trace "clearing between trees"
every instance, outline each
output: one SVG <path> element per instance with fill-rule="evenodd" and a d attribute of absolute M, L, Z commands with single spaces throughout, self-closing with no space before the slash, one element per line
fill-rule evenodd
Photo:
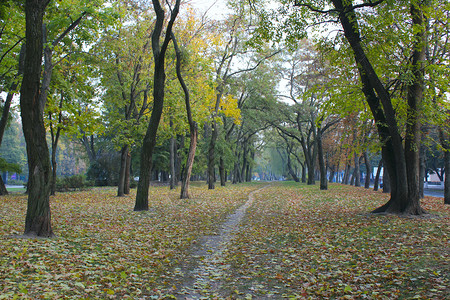
<path fill-rule="evenodd" d="M 192 199 L 179 200 L 179 189 L 171 191 L 166 187 L 154 187 L 150 189 L 149 212 L 133 212 L 135 192 L 128 197 L 116 197 L 116 190 L 112 188 L 98 188 L 88 191 L 58 194 L 50 199 L 55 239 L 18 239 L 13 237 L 22 233 L 26 209 L 26 195 L 11 195 L 0 198 L 0 299 L 23 298 L 65 299 L 70 298 L 87 299 L 197 299 L 201 297 L 220 299 L 283 298 L 394 299 L 398 298 L 443 299 L 450 293 L 449 242 L 450 209 L 440 198 L 426 197 L 421 206 L 432 214 L 419 217 L 404 218 L 392 215 L 372 215 L 367 213 L 386 202 L 389 195 L 339 184 L 331 184 L 329 191 L 319 191 L 317 186 L 309 186 L 291 182 L 279 182 L 266 187 L 267 183 L 253 183 L 234 185 L 208 190 L 204 183 L 194 183 L 191 189 Z"/>

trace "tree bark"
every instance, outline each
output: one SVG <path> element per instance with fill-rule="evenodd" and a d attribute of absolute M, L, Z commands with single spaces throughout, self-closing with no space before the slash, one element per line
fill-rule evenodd
<path fill-rule="evenodd" d="M 176 147 L 175 138 L 173 135 L 170 139 L 170 150 L 169 148 L 170 156 L 170 188 L 171 190 L 175 188 L 176 184 L 175 164 L 175 157 Z M 170 120 L 170 126 L 173 127 L 173 122 L 174 121 Z"/>
<path fill-rule="evenodd" d="M 364 151 L 363 156 L 364 154 L 364 161 L 366 168 L 366 169 L 365 188 L 368 189 L 370 188 L 370 179 L 372 171 L 372 167 L 371 166 L 369 157 L 367 151 Z"/>
<path fill-rule="evenodd" d="M 355 183 L 354 181 L 356 187 L 360 187 L 361 185 L 361 181 L 360 162 L 360 157 L 355 151 L 354 164 L 355 162 L 354 179 Z"/>
<path fill-rule="evenodd" d="M 415 166 L 407 166 L 406 156 L 413 158 L 411 163 L 415 165 L 415 160 L 412 148 L 406 149 L 403 148 L 402 140 L 397 123 L 395 112 L 389 93 L 381 81 L 367 57 L 361 44 L 361 40 L 357 16 L 354 11 L 352 1 L 332 0 L 335 7 L 339 12 L 339 18 L 344 30 L 344 34 L 352 49 L 359 72 L 361 81 L 363 85 L 363 90 L 377 125 L 378 132 L 382 143 L 382 151 L 385 169 L 388 171 L 390 179 L 391 197 L 387 203 L 374 211 L 372 213 L 388 212 L 400 214 L 420 214 L 424 212 L 420 207 L 420 203 L 415 195 L 416 191 L 417 182 L 412 182 L 418 177 L 412 173 L 415 173 Z M 415 105 L 408 112 L 408 118 L 413 121 L 407 127 L 407 136 L 411 133 L 411 142 L 415 141 L 417 133 L 413 132 L 417 126 L 415 121 L 418 116 Z M 413 23 L 419 25 L 422 21 L 421 17 L 417 17 L 412 4 L 411 11 L 413 15 Z M 422 51 L 421 49 L 425 43 L 416 43 L 414 49 L 415 55 Z M 417 41 L 422 41 L 423 30 L 419 30 L 416 34 Z M 413 65 L 416 71 L 421 69 L 420 67 L 416 68 L 416 63 L 421 66 L 421 59 L 418 59 Z M 418 72 L 416 76 L 415 82 L 419 82 Z M 415 83 L 409 88 L 416 88 Z M 408 102 L 413 99 L 408 96 Z M 409 195 L 410 192 L 414 194 Z"/>
<path fill-rule="evenodd" d="M 415 43 L 413 44 L 412 69 L 413 67 L 414 80 L 410 86 L 408 86 L 407 99 L 408 104 L 405 141 L 405 154 L 408 184 L 408 197 L 402 205 L 404 207 L 402 212 L 406 214 L 420 215 L 425 212 L 420 205 L 419 180 L 420 145 L 421 135 L 421 107 L 424 91 L 424 71 L 426 56 L 426 37 L 425 24 L 426 20 L 421 7 L 413 1 L 410 5 L 410 12 L 412 17 L 413 25 L 420 28 L 417 32 L 415 29 Z"/>
<path fill-rule="evenodd" d="M 156 16 L 155 26 L 152 35 L 152 48 L 154 59 L 155 68 L 154 73 L 153 108 L 148 127 L 143 142 L 140 160 L 140 175 L 136 197 L 136 201 L 134 209 L 136 211 L 148 210 L 148 194 L 151 176 L 153 151 L 156 144 L 156 137 L 157 131 L 161 117 L 164 103 L 164 92 L 166 75 L 165 74 L 165 57 L 168 45 L 171 39 L 172 28 L 177 15 L 179 11 L 180 0 L 177 0 L 171 14 L 167 27 L 164 40 L 162 45 L 160 45 L 160 40 L 165 17 L 165 13 L 158 0 L 152 0 Z"/>
<path fill-rule="evenodd" d="M 378 191 L 379 185 L 379 180 L 381 172 L 381 169 L 383 165 L 383 163 L 382 159 L 380 159 L 377 170 L 376 175 L 374 181 L 374 191 Z"/>
<path fill-rule="evenodd" d="M 128 145 L 124 145 L 121 150 L 121 159 L 119 175 L 118 184 L 118 189 L 117 196 L 120 197 L 126 196 L 125 195 L 126 176 L 127 168 L 127 161 L 129 153 L 129 147 Z"/>
<path fill-rule="evenodd" d="M 128 152 L 126 159 L 125 179 L 124 182 L 124 193 L 125 195 L 129 195 L 130 193 L 130 186 L 131 160 L 131 153 L 129 149 Z"/>
<path fill-rule="evenodd" d="M 197 142 L 198 136 L 198 128 L 197 123 L 193 120 L 191 108 L 190 103 L 190 98 L 189 91 L 181 73 L 181 52 L 174 34 L 171 33 L 177 59 L 176 64 L 176 69 L 177 77 L 183 90 L 184 94 L 187 117 L 189 125 L 190 131 L 190 145 L 184 174 L 181 189 L 181 193 L 180 198 L 185 199 L 189 198 L 189 186 L 192 169 L 194 161 Z"/>
<path fill-rule="evenodd" d="M 322 143 L 322 130 L 319 126 L 317 129 L 316 143 L 318 151 L 318 158 L 320 174 L 320 190 L 328 190 L 327 173 L 326 166 L 325 166 L 323 150 Z"/>
<path fill-rule="evenodd" d="M 52 237 L 53 233 L 51 225 L 51 217 L 49 201 L 51 168 L 48 147 L 46 139 L 46 132 L 43 119 L 43 111 L 39 100 L 41 67 L 43 48 L 43 20 L 44 12 L 50 0 L 41 1 L 37 0 L 27 0 L 25 4 L 26 28 L 26 43 L 25 58 L 20 100 L 22 122 L 24 135 L 26 142 L 28 164 L 29 166 L 28 199 L 24 234 L 29 236 Z"/>

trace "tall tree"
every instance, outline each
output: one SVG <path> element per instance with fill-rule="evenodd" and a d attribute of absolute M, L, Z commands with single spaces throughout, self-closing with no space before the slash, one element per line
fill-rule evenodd
<path fill-rule="evenodd" d="M 163 43 L 160 42 L 165 20 L 165 12 L 159 0 L 152 0 L 153 5 L 156 15 L 156 20 L 151 39 L 152 43 L 152 50 L 154 58 L 154 71 L 153 94 L 154 99 L 152 112 L 145 136 L 143 142 L 140 161 L 140 174 L 134 210 L 137 211 L 148 210 L 148 193 L 150 182 L 150 178 L 152 166 L 152 157 L 156 142 L 156 136 L 164 104 L 164 92 L 166 75 L 165 74 L 165 58 L 168 46 L 171 39 L 172 28 L 179 11 L 180 0 L 176 0 L 175 4 L 170 14 L 170 19 L 167 26 Z"/>
<path fill-rule="evenodd" d="M 46 139 L 46 132 L 43 119 L 43 108 L 46 101 L 40 95 L 40 82 L 41 66 L 43 50 L 43 19 L 46 8 L 50 0 L 26 0 L 25 5 L 26 27 L 26 45 L 23 78 L 20 93 L 20 102 L 22 122 L 24 135 L 26 142 L 29 170 L 28 193 L 28 201 L 25 225 L 25 235 L 48 237 L 53 236 L 49 201 L 51 168 L 48 147 Z"/>

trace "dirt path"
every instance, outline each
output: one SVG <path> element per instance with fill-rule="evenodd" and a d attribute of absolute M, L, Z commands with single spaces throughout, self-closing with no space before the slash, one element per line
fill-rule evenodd
<path fill-rule="evenodd" d="M 183 276 L 183 282 L 178 288 L 177 299 L 199 299 L 211 296 L 218 296 L 218 291 L 222 281 L 226 279 L 227 274 L 230 267 L 223 262 L 223 253 L 234 234 L 239 231 L 239 224 L 244 216 L 246 211 L 253 203 L 253 194 L 256 193 L 269 186 L 268 185 L 250 193 L 247 201 L 232 214 L 228 216 L 225 222 L 221 225 L 219 230 L 216 235 L 212 235 L 204 236 L 199 244 L 192 253 L 191 258 L 180 270 L 180 275 Z"/>

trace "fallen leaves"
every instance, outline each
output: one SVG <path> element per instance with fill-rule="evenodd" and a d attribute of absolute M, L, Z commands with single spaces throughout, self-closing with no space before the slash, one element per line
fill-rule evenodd
<path fill-rule="evenodd" d="M 217 263 L 217 270 L 212 264 L 210 272 L 220 285 L 203 287 L 203 294 L 214 298 L 248 299 L 265 297 L 293 299 L 393 299 L 397 298 L 444 299 L 449 293 L 449 231 L 450 207 L 442 204 L 442 199 L 426 197 L 422 203 L 425 209 L 439 216 L 434 218 L 405 218 L 388 215 L 379 216 L 366 213 L 386 202 L 387 195 L 358 188 L 332 184 L 329 191 L 319 191 L 318 187 L 289 183 L 278 183 L 254 194 L 253 204 L 247 209 L 239 230 L 228 243 Z M 179 286 L 183 270 L 179 268 L 188 258 L 193 259 L 191 251 L 203 235 L 214 235 L 227 216 L 246 202 L 249 193 L 259 188 L 262 184 L 220 186 L 211 192 L 204 186 L 191 186 L 194 199 L 178 200 L 179 191 L 170 191 L 165 187 L 151 187 L 148 212 L 133 212 L 134 196 L 115 198 L 115 189 L 98 189 L 90 191 L 59 194 L 51 199 L 53 226 L 57 237 L 52 239 L 12 239 L 10 234 L 22 234 L 27 198 L 18 194 L 0 198 L 0 299 L 169 299 L 181 293 Z"/>

